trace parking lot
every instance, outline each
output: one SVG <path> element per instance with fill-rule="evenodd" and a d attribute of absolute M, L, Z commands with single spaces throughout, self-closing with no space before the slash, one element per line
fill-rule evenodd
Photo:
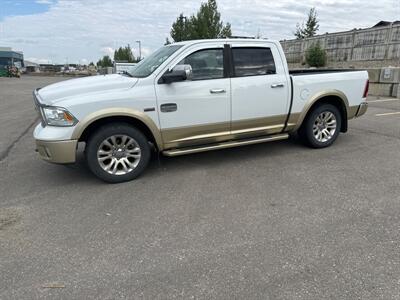
<path fill-rule="evenodd" d="M 71 166 L 52 165 L 42 161 L 34 151 L 33 124 L 37 121 L 31 94 L 33 89 L 64 79 L 31 76 L 18 79 L 0 78 L 0 299 L 64 298 L 69 299 L 113 299 L 124 298 L 169 299 L 173 298 L 230 299 L 400 299 L 400 100 L 372 99 L 366 116 L 350 121 L 348 133 L 342 134 L 332 147 L 320 150 L 307 149 L 295 139 L 172 158 L 162 157 L 153 159 L 149 169 L 138 180 L 113 186 L 99 181 L 88 170 L 80 155 L 78 164 Z"/>

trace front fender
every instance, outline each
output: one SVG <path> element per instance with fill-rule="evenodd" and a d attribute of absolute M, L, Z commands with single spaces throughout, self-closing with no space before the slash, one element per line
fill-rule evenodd
<path fill-rule="evenodd" d="M 163 143 L 160 130 L 151 118 L 143 112 L 134 109 L 119 107 L 113 108 L 108 108 L 97 111 L 90 114 L 83 119 L 84 120 L 79 121 L 74 130 L 71 139 L 79 140 L 86 128 L 91 124 L 96 121 L 104 118 L 116 116 L 115 117 L 121 116 L 130 117 L 138 120 L 145 124 L 151 132 L 157 145 L 159 150 L 163 150 Z"/>

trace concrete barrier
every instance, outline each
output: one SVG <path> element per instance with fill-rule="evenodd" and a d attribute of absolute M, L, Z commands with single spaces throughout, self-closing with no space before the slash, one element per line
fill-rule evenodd
<path fill-rule="evenodd" d="M 393 94 L 394 84 L 388 83 L 371 83 L 370 86 L 369 91 L 369 95 L 380 96 L 391 97 Z"/>
<path fill-rule="evenodd" d="M 395 97 L 400 98 L 400 68 L 382 68 L 380 69 L 367 69 L 369 75 L 370 85 L 369 94 L 376 96 Z"/>
<path fill-rule="evenodd" d="M 381 70 L 380 68 L 378 69 L 368 69 L 367 72 L 368 70 L 369 79 L 370 83 L 379 83 L 380 81 Z"/>
<path fill-rule="evenodd" d="M 392 95 L 390 96 L 395 97 L 400 99 L 400 84 L 396 84 L 398 85 L 394 85 L 392 93 Z"/>
<path fill-rule="evenodd" d="M 390 68 L 382 68 L 380 74 L 379 82 L 386 83 L 399 83 L 400 81 L 400 68 L 392 68 L 388 67 Z"/>

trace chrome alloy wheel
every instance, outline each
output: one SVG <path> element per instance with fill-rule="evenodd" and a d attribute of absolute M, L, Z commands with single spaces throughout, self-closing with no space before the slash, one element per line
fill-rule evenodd
<path fill-rule="evenodd" d="M 97 158 L 98 162 L 102 169 L 110 174 L 115 175 L 124 175 L 129 173 L 135 169 L 139 163 L 141 158 L 141 150 L 136 140 L 126 135 L 112 135 L 104 140 L 100 145 L 97 151 Z"/>
<path fill-rule="evenodd" d="M 337 122 L 336 118 L 334 114 L 328 111 L 323 111 L 325 112 L 320 113 L 315 120 L 313 126 L 313 134 L 315 138 L 318 142 L 320 142 L 324 143 L 330 140 L 334 135 L 337 129 Z"/>

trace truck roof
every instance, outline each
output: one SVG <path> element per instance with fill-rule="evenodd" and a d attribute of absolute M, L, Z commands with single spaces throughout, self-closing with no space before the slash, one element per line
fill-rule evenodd
<path fill-rule="evenodd" d="M 190 45 L 194 44 L 203 43 L 222 42 L 221 41 L 229 43 L 231 42 L 250 43 L 254 44 L 255 43 L 263 43 L 267 42 L 275 44 L 279 42 L 272 40 L 262 39 L 242 38 L 226 38 L 222 39 L 206 39 L 192 40 L 177 42 L 170 45 Z"/>

